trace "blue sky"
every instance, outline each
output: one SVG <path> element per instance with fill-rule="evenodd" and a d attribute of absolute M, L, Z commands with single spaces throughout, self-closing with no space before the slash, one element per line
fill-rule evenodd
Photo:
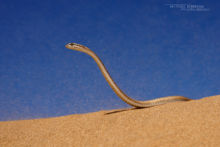
<path fill-rule="evenodd" d="M 39 0 L 35 1 L 25 0 L 16 0 L 6 1 L 0 0 L 0 111 L 0 121 L 51 117 L 129 107 L 113 93 L 92 58 L 83 53 L 66 49 L 65 44 L 75 42 L 89 47 L 101 58 L 114 80 L 127 95 L 139 100 L 148 100 L 163 96 L 180 95 L 195 99 L 220 94 L 220 70 L 219 66 L 220 62 L 220 19 L 219 1 L 192 1 L 188 3 L 184 1 L 121 1 L 115 0 L 111 1 L 97 0 L 72 1 L 68 0 L 59 1 L 53 0 Z M 187 6 L 201 7 L 208 10 L 188 9 L 184 10 L 173 4 L 189 4 Z"/>

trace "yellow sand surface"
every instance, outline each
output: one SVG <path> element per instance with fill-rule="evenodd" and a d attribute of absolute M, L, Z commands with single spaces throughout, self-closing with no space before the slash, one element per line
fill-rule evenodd
<path fill-rule="evenodd" d="M 0 122 L 0 147 L 14 147 L 19 146 L 23 147 L 30 146 L 43 147 L 47 146 L 56 147 L 66 147 L 70 146 L 79 147 L 83 146 L 87 147 L 112 146 L 117 147 L 129 146 L 133 147 L 152 146 L 198 146 L 211 146 L 216 147 L 220 146 L 220 95 L 219 95 L 186 102 L 175 102 L 149 108 L 139 109 L 130 108 L 97 112 L 84 114 L 76 114 L 67 116 L 51 118 L 41 119 L 10 121 Z"/>

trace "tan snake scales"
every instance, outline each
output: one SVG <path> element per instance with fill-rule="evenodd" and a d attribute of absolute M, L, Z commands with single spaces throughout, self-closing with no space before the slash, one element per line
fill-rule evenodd
<path fill-rule="evenodd" d="M 69 49 L 83 52 L 89 55 L 94 59 L 101 71 L 104 77 L 110 86 L 117 95 L 125 102 L 130 105 L 138 108 L 149 107 L 158 105 L 163 104 L 170 102 L 181 101 L 186 101 L 193 100 L 182 96 L 170 96 L 159 98 L 153 100 L 145 101 L 141 101 L 135 100 L 126 95 L 117 85 L 113 80 L 102 62 L 96 54 L 87 47 L 84 46 L 79 44 L 74 43 L 70 43 L 64 46 Z"/>

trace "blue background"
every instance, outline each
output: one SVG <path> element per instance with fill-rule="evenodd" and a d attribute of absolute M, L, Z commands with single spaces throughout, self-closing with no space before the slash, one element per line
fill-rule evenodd
<path fill-rule="evenodd" d="M 69 50 L 64 47 L 68 42 L 75 42 L 89 47 L 101 58 L 113 78 L 122 90 L 129 96 L 139 100 L 148 100 L 163 96 L 180 95 L 195 99 L 219 94 L 220 90 L 220 65 L 220 19 L 219 1 L 191 1 L 190 4 L 204 5 L 210 11 L 183 11 L 178 8 L 170 8 L 168 4 L 185 4 L 185 1 L 129 1 L 115 0 L 111 1 L 103 0 L 83 1 L 59 0 L 39 0 L 35 1 L 27 0 L 14 0 L 7 1 L 0 0 L 0 121 L 60 116 L 79 113 L 84 113 L 110 109 L 130 107 L 117 97 L 106 82 L 93 59 L 84 53 Z"/>

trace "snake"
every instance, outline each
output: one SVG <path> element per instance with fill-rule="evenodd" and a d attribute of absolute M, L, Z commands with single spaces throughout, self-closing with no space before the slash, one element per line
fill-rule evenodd
<path fill-rule="evenodd" d="M 74 43 L 69 43 L 64 46 L 68 49 L 79 51 L 87 54 L 93 58 L 97 64 L 105 79 L 108 83 L 117 96 L 126 103 L 134 107 L 139 108 L 145 108 L 160 105 L 165 104 L 170 102 L 183 101 L 188 101 L 192 100 L 192 99 L 182 96 L 169 96 L 157 98 L 152 100 L 142 101 L 136 100 L 130 97 L 124 93 L 114 81 L 111 77 L 105 66 L 101 60 L 92 50 L 85 46 L 80 44 Z"/>

